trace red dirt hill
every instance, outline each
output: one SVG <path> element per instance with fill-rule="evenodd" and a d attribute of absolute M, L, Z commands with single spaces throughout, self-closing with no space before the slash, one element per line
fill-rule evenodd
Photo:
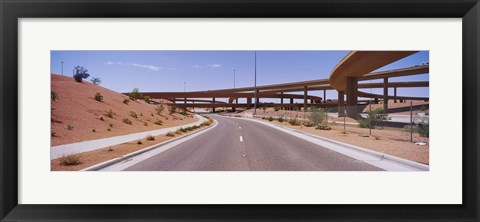
<path fill-rule="evenodd" d="M 149 104 L 142 100 L 132 101 L 130 99 L 127 105 L 123 101 L 128 98 L 127 96 L 91 83 L 86 81 L 80 83 L 76 82 L 73 78 L 51 74 L 51 90 L 58 95 L 58 99 L 52 103 L 52 117 L 51 129 L 54 135 L 50 138 L 52 146 L 108 137 L 116 136 L 181 125 L 197 121 L 196 117 L 188 117 L 177 113 L 173 114 L 169 114 L 170 106 L 164 105 L 164 109 L 159 116 L 155 110 L 156 105 Z M 103 96 L 103 102 L 96 101 L 94 98 L 97 92 Z M 131 125 L 123 122 L 123 118 L 127 118 L 131 121 Z M 107 114 L 111 110 L 114 113 L 111 119 Z M 73 129 L 69 130 L 67 126 L 69 124 L 73 125 Z M 155 124 L 158 120 L 162 121 L 162 125 Z M 134 111 L 138 118 L 132 117 Z"/>

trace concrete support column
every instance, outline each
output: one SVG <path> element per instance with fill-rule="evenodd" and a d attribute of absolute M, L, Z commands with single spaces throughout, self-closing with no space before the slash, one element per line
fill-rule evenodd
<path fill-rule="evenodd" d="M 388 78 L 384 78 L 384 82 L 383 97 L 383 107 L 384 113 L 387 113 L 388 111 Z"/>
<path fill-rule="evenodd" d="M 338 91 L 338 115 L 339 117 L 343 117 L 344 115 L 344 92 L 342 91 Z"/>
<path fill-rule="evenodd" d="M 374 103 L 377 104 L 379 103 L 379 99 L 378 98 L 374 98 Z"/>
<path fill-rule="evenodd" d="M 187 98 L 184 98 L 184 106 L 185 104 L 184 109 L 185 114 L 187 111 L 187 104 L 186 106 L 187 102 Z"/>
<path fill-rule="evenodd" d="M 247 109 L 251 108 L 252 100 L 252 98 L 246 98 L 247 100 Z"/>
<path fill-rule="evenodd" d="M 397 87 L 394 87 L 394 103 L 397 103 L 397 98 L 396 100 L 397 94 Z"/>
<path fill-rule="evenodd" d="M 307 93 L 308 95 L 307 91 L 308 93 L 307 88 L 309 87 L 305 86 L 304 87 L 304 113 L 306 110 L 308 101 L 307 100 Z"/>
<path fill-rule="evenodd" d="M 326 90 L 324 90 L 323 95 L 323 102 L 325 105 L 327 101 L 326 96 Z"/>
<path fill-rule="evenodd" d="M 357 105 L 358 103 L 358 99 L 357 95 L 358 91 L 358 78 L 356 77 L 347 77 L 346 86 L 346 91 L 345 91 L 347 99 L 346 101 L 347 107 L 346 106 L 347 112 L 347 116 L 355 119 L 357 118 L 359 113 Z"/>
<path fill-rule="evenodd" d="M 213 96 L 212 103 L 213 104 L 215 104 L 215 99 Z M 215 112 L 215 107 L 212 107 L 212 111 Z"/>
<path fill-rule="evenodd" d="M 258 104 L 260 103 L 259 97 L 258 99 L 259 90 L 257 90 L 256 94 L 257 92 L 257 95 L 256 102 L 258 108 Z"/>
<path fill-rule="evenodd" d="M 281 104 L 283 104 L 283 92 L 279 93 L 282 95 L 281 100 Z"/>

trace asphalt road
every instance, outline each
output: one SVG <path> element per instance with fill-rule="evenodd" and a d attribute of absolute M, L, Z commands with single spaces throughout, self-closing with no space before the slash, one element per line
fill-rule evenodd
<path fill-rule="evenodd" d="M 218 126 L 200 135 L 130 167 L 124 170 L 133 171 L 374 171 L 382 169 L 333 151 L 262 124 L 247 120 L 217 116 L 210 116 L 218 122 Z"/>

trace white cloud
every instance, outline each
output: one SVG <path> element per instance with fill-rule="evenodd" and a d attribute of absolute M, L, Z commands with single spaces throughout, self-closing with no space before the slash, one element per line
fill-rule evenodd
<path fill-rule="evenodd" d="M 193 68 L 199 69 L 203 67 L 202 66 L 195 64 L 196 65 L 191 65 L 192 69 Z"/>
<path fill-rule="evenodd" d="M 212 64 L 207 66 L 210 66 L 208 67 L 215 68 L 219 68 L 223 66 L 219 64 Z"/>
<path fill-rule="evenodd" d="M 108 61 L 103 64 L 109 65 L 113 65 L 116 64 L 121 65 L 130 66 L 147 69 L 153 71 L 158 71 L 164 69 L 166 69 L 165 68 L 157 66 L 152 65 L 148 65 L 135 63 L 131 63 L 117 62 Z M 168 70 L 173 70 L 173 68 L 168 68 Z"/>

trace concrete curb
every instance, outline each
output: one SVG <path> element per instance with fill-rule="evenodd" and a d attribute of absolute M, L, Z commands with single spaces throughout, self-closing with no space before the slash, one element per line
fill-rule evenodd
<path fill-rule="evenodd" d="M 214 124 L 205 128 L 199 130 L 189 134 L 180 136 L 173 139 L 168 140 L 136 151 L 104 162 L 85 168 L 79 171 L 97 171 L 104 168 L 123 161 L 138 155 L 148 152 L 152 150 L 168 144 L 187 137 L 197 134 L 206 130 L 214 127 L 217 126 L 218 122 L 212 119 L 214 122 Z"/>
<path fill-rule="evenodd" d="M 264 122 L 259 120 L 248 118 L 242 118 L 248 120 L 256 122 L 272 127 L 277 127 L 291 131 L 303 134 L 307 136 L 316 138 L 321 140 L 339 145 L 352 149 L 366 153 L 374 156 L 380 159 L 386 159 L 405 165 L 412 167 L 417 168 L 424 171 L 429 171 L 429 165 L 419 163 L 409 160 L 394 156 L 374 151 L 364 148 L 349 144 L 337 141 L 316 135 L 283 126 L 280 126 Z M 240 118 L 242 117 L 230 117 L 233 118 Z"/>

